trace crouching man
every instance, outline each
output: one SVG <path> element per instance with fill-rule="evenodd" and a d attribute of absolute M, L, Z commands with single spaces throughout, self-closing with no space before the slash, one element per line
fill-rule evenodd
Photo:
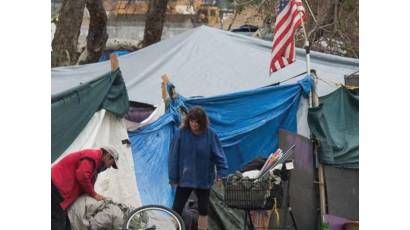
<path fill-rule="evenodd" d="M 92 197 L 98 201 L 106 199 L 103 196 L 95 192 L 94 187 L 98 174 L 108 168 L 112 167 L 116 169 L 119 156 L 118 150 L 113 146 L 106 146 L 96 149 L 86 149 L 71 153 L 52 166 L 51 171 L 51 220 L 52 230 L 71 230 L 71 226 L 67 214 L 68 207 L 81 195 L 85 193 Z"/>

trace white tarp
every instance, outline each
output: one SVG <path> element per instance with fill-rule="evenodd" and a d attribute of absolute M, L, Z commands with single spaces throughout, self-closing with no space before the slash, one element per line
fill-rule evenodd
<path fill-rule="evenodd" d="M 109 200 L 98 201 L 86 195 L 82 195 L 69 207 L 68 212 L 68 216 L 70 220 L 72 230 L 98 230 L 102 229 L 107 230 L 114 230 L 121 229 L 123 225 L 124 221 L 124 216 L 126 216 L 128 211 L 132 210 L 129 206 L 124 209 L 128 210 L 124 212 L 121 208 L 124 205 L 119 205 L 109 201 Z"/>
<path fill-rule="evenodd" d="M 115 202 L 124 204 L 135 207 L 140 207 L 141 203 L 140 196 L 138 191 L 133 160 L 131 150 L 131 146 L 122 143 L 122 140 L 128 140 L 128 133 L 122 120 L 116 117 L 112 114 L 103 109 L 94 114 L 92 118 L 74 141 L 67 149 L 53 164 L 57 162 L 62 158 L 72 152 L 87 148 L 93 148 L 111 144 L 118 147 L 120 154 L 117 170 L 111 168 L 99 174 L 95 186 L 96 192 L 110 198 Z"/>
<path fill-rule="evenodd" d="M 298 134 L 310 139 L 310 130 L 308 124 L 307 119 L 309 104 L 309 100 L 305 98 L 301 98 L 298 109 L 297 114 L 297 132 Z"/>
<path fill-rule="evenodd" d="M 305 53 L 304 49 L 296 49 L 296 62 L 276 72 L 269 76 L 269 65 L 272 43 L 270 42 L 209 27 L 201 26 L 129 54 L 119 57 L 120 66 L 130 100 L 158 105 L 162 102 L 161 91 L 161 75 L 168 74 L 178 93 L 186 97 L 195 96 L 213 96 L 253 89 L 282 81 L 306 71 Z M 359 60 L 311 51 L 311 67 L 316 70 L 319 77 L 326 81 L 318 81 L 317 87 L 318 95 L 323 96 L 333 91 L 338 87 L 335 83 L 344 83 L 344 76 L 359 70 Z M 100 76 L 110 70 L 110 62 L 104 62 L 78 66 L 52 68 L 52 95 Z M 309 138 L 309 130 L 307 122 L 307 111 L 308 105 L 306 100 L 302 99 L 301 106 L 298 112 L 298 133 Z M 303 76 L 284 82 L 283 84 L 294 83 Z M 127 124 L 127 127 L 136 128 L 136 124 Z"/>
<path fill-rule="evenodd" d="M 253 89 L 279 82 L 306 71 L 305 53 L 304 49 L 296 49 L 296 62 L 278 71 L 269 76 L 269 65 L 271 54 L 272 42 L 233 33 L 205 26 L 201 26 L 129 54 L 119 57 L 119 64 L 127 89 L 130 100 L 157 105 L 161 103 L 161 75 L 167 74 L 179 93 L 185 97 L 196 96 L 213 96 Z M 311 68 L 316 70 L 319 77 L 331 83 L 329 84 L 319 80 L 317 87 L 319 96 L 325 95 L 335 90 L 337 86 L 331 82 L 344 83 L 344 76 L 359 70 L 359 60 L 311 51 Z M 100 76 L 110 70 L 110 63 L 108 61 L 99 63 L 77 66 L 60 67 L 52 69 L 52 95 Z M 293 83 L 303 76 L 285 82 L 284 84 Z"/>

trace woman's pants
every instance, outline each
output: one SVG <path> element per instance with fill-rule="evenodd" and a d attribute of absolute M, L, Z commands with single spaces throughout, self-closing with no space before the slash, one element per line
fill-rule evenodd
<path fill-rule="evenodd" d="M 182 212 L 185 205 L 192 191 L 196 191 L 195 192 L 198 198 L 198 207 L 199 215 L 206 216 L 208 215 L 210 189 L 199 189 L 193 188 L 181 187 L 177 186 L 176 193 L 172 209 L 178 213 L 180 215 L 182 215 Z"/>

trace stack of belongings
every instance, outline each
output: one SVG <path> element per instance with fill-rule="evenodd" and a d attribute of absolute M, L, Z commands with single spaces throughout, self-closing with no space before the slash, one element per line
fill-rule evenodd
<path fill-rule="evenodd" d="M 277 188 L 280 184 L 280 177 L 270 174 L 266 177 L 261 180 L 256 178 L 249 177 L 249 173 L 244 173 L 236 172 L 228 176 L 224 183 L 225 190 L 224 197 L 225 202 L 229 207 L 234 208 L 248 210 L 271 209 L 273 206 L 273 200 L 275 195 L 271 190 L 277 190 Z M 250 173 L 254 173 L 251 170 Z"/>
<path fill-rule="evenodd" d="M 287 180 L 287 170 L 290 168 L 284 167 L 284 164 L 291 154 L 291 150 L 295 147 L 293 146 L 284 154 L 282 149 L 277 149 L 275 152 L 271 153 L 267 159 L 259 157 L 253 160 L 244 166 L 240 172 L 238 171 L 228 176 L 224 183 L 225 187 L 224 200 L 229 207 L 247 210 L 251 210 L 251 216 L 255 226 L 264 229 L 268 227 L 271 213 L 275 213 L 278 219 L 279 217 L 278 208 L 280 208 L 283 195 L 282 180 Z"/>
<path fill-rule="evenodd" d="M 225 191 L 224 198 L 226 203 L 229 207 L 248 210 L 263 210 L 272 209 L 274 204 L 274 198 L 281 194 L 282 189 L 280 185 L 282 180 L 280 174 L 281 173 L 274 173 L 275 169 L 279 170 L 282 168 L 282 164 L 289 156 L 289 150 L 285 155 L 281 149 L 277 149 L 274 153 L 271 154 L 260 169 L 251 170 L 242 173 L 238 171 L 228 176 L 226 180 L 224 180 Z"/>
<path fill-rule="evenodd" d="M 86 195 L 82 195 L 73 203 L 68 210 L 68 214 L 71 224 L 72 230 L 113 230 L 122 229 L 123 223 L 127 220 L 128 216 L 136 207 L 131 207 L 124 204 L 115 202 L 109 199 L 97 201 L 93 198 Z"/>
<path fill-rule="evenodd" d="M 280 148 L 275 151 L 275 152 L 270 154 L 264 165 L 261 169 L 259 173 L 258 175 L 257 173 L 257 178 L 263 178 L 266 174 L 271 173 L 275 174 L 280 173 L 276 170 L 281 170 L 282 172 L 287 169 L 288 170 L 293 168 L 284 167 L 286 168 L 283 167 L 283 163 L 285 163 L 291 155 L 293 152 L 291 151 L 295 148 L 295 144 L 294 143 L 284 154 L 283 152 Z"/>
<path fill-rule="evenodd" d="M 283 156 L 283 152 L 280 148 L 275 151 L 275 152 L 270 154 L 270 155 L 263 166 L 260 170 L 258 174 L 257 173 L 257 178 L 260 178 L 261 176 L 266 174 L 267 172 L 271 170 L 273 165 L 278 162 L 278 160 L 282 158 Z"/>

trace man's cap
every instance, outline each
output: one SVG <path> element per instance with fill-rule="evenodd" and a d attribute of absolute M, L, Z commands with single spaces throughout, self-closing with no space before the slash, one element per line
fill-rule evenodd
<path fill-rule="evenodd" d="M 118 164 L 119 157 L 119 153 L 116 147 L 115 147 L 111 145 L 107 145 L 107 146 L 100 147 L 109 153 L 113 158 L 114 160 L 114 164 L 112 166 L 113 168 L 118 169 L 117 162 Z"/>

